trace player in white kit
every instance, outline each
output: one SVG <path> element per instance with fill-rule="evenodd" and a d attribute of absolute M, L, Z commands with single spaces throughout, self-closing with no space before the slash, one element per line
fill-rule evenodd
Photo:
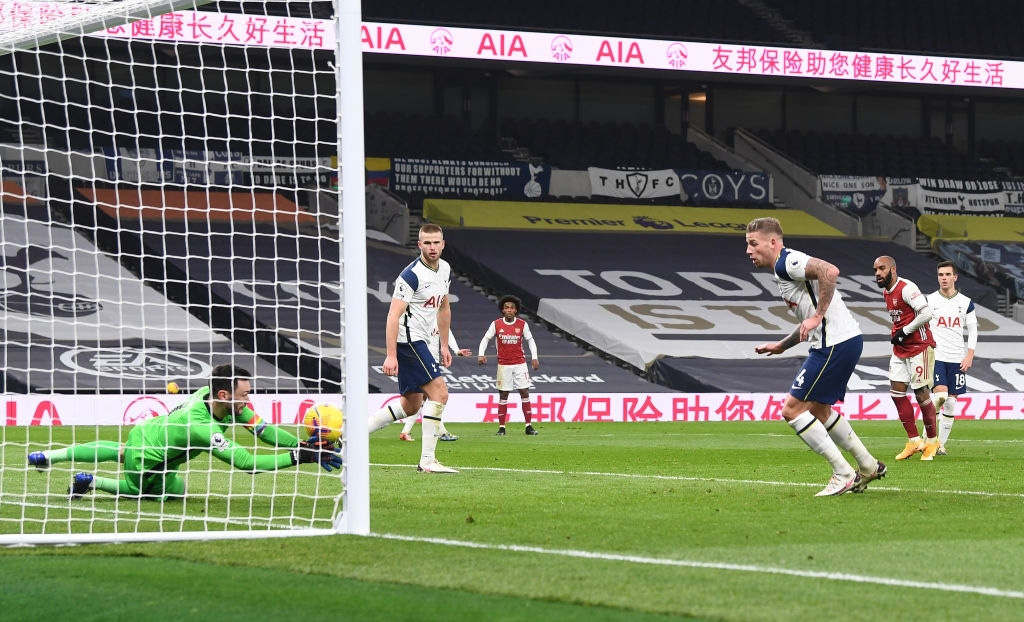
<path fill-rule="evenodd" d="M 936 343 L 934 379 L 932 394 L 938 413 L 938 431 L 939 449 L 936 455 L 947 455 L 945 445 L 950 435 L 955 418 L 957 397 L 966 392 L 966 372 L 972 367 L 977 341 L 977 318 L 973 301 L 955 288 L 959 273 L 952 261 L 943 261 L 937 265 L 938 290 L 928 295 L 927 299 L 933 314 L 929 324 Z"/>
<path fill-rule="evenodd" d="M 396 280 L 386 325 L 386 357 L 381 370 L 388 375 L 397 375 L 401 397 L 398 404 L 389 404 L 371 415 L 368 427 L 371 433 L 381 429 L 391 423 L 414 415 L 422 408 L 423 434 L 418 471 L 426 473 L 458 473 L 455 469 L 443 465 L 436 458 L 435 453 L 443 411 L 448 400 L 448 389 L 440 367 L 452 364 L 449 343 L 451 312 L 448 298 L 451 276 L 450 265 L 440 257 L 444 247 L 443 231 L 438 225 L 426 224 L 420 228 L 418 242 L 420 256 L 405 268 Z M 440 361 L 436 359 L 430 348 L 435 330 L 440 337 Z"/>

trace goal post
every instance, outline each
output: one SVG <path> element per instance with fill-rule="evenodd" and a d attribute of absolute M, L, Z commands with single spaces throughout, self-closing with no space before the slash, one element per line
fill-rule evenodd
<path fill-rule="evenodd" d="M 360 9 L 358 0 L 231 3 L 220 13 L 210 4 L 169 0 L 21 1 L 13 12 L 0 0 L 0 334 L 2 344 L 0 456 L 0 545 L 79 542 L 258 538 L 369 532 L 365 222 Z M 194 457 L 154 467 L 168 481 L 178 476 L 186 494 L 136 494 L 125 462 L 138 439 L 130 431 L 164 416 L 208 384 L 213 367 L 230 363 L 250 372 L 252 392 L 247 401 L 260 420 L 235 422 L 207 444 L 173 445 Z M 296 438 L 305 438 L 302 414 L 316 403 L 335 403 L 346 412 L 341 471 L 288 462 Z M 240 469 L 215 458 L 210 450 L 228 447 L 251 457 Z"/>

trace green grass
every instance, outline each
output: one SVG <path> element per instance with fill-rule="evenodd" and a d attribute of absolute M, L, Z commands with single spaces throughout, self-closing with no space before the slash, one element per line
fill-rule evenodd
<path fill-rule="evenodd" d="M 420 443 L 399 443 L 395 426 L 371 439 L 371 537 L 338 536 L 263 540 L 97 545 L 0 549 L 0 607 L 5 620 L 67 618 L 69 603 L 77 620 L 141 617 L 150 620 L 196 617 L 223 620 L 309 617 L 310 613 L 355 620 L 642 620 L 674 618 L 721 620 L 883 620 L 1017 620 L 1024 609 L 1024 530 L 1019 526 L 1024 494 L 1020 466 L 1024 422 L 961 421 L 954 429 L 949 455 L 931 462 L 891 460 L 904 443 L 899 423 L 854 423 L 867 446 L 890 465 L 889 475 L 861 495 L 815 498 L 830 472 L 782 423 L 541 424 L 539 437 L 526 437 L 515 424 L 506 438 L 495 437 L 493 426 L 453 424 L 458 443 L 438 443 L 441 462 L 463 469 L 459 475 L 422 475 L 414 471 Z M 44 511 L 17 502 L 17 484 L 36 492 L 67 487 L 66 472 L 24 473 L 24 448 L 6 446 L 0 493 L 0 531 L 11 532 L 12 520 Z M 259 493 L 276 480 L 265 473 L 248 484 L 220 472 L 207 485 L 232 491 L 208 502 L 165 508 L 169 514 L 219 513 L 248 493 L 257 512 L 277 512 Z M 8 428 L 4 438 L 16 444 L 24 429 Z M 142 509 L 159 513 L 158 503 Z"/>

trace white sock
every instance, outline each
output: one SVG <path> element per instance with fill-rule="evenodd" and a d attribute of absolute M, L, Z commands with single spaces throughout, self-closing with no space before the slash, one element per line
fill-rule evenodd
<path fill-rule="evenodd" d="M 956 406 L 957 396 L 951 394 L 946 400 L 938 417 L 938 436 L 940 445 L 944 446 L 950 435 L 955 419 Z"/>
<path fill-rule="evenodd" d="M 409 434 L 412 430 L 417 418 L 416 416 L 412 416 L 405 419 L 405 423 L 402 432 L 404 434 Z"/>
<path fill-rule="evenodd" d="M 877 466 L 877 461 L 864 446 L 848 421 L 833 409 L 825 425 L 831 439 L 843 450 L 852 454 L 857 462 L 861 474 L 873 474 Z"/>
<path fill-rule="evenodd" d="M 844 458 L 838 447 L 830 437 L 824 426 L 813 414 L 807 411 L 788 422 L 802 440 L 814 451 L 826 459 L 831 465 L 835 474 L 845 476 L 853 475 L 854 470 Z"/>
<path fill-rule="evenodd" d="M 435 452 L 439 434 L 438 430 L 445 405 L 438 402 L 428 400 L 424 404 L 422 410 L 422 439 L 420 464 L 426 464 L 435 459 Z"/>
<path fill-rule="evenodd" d="M 405 413 L 399 405 L 395 405 L 389 404 L 371 415 L 368 422 L 368 432 L 372 433 L 385 427 L 398 420 L 413 416 L 415 413 L 411 414 Z"/>

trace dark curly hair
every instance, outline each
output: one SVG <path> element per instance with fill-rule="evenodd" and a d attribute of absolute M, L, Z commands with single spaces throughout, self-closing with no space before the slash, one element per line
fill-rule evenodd
<path fill-rule="evenodd" d="M 500 298 L 498 302 L 498 306 L 499 312 L 503 311 L 503 308 L 506 302 L 511 302 L 515 305 L 517 313 L 521 310 L 522 306 L 521 301 L 517 296 L 511 295 L 505 295 Z"/>

